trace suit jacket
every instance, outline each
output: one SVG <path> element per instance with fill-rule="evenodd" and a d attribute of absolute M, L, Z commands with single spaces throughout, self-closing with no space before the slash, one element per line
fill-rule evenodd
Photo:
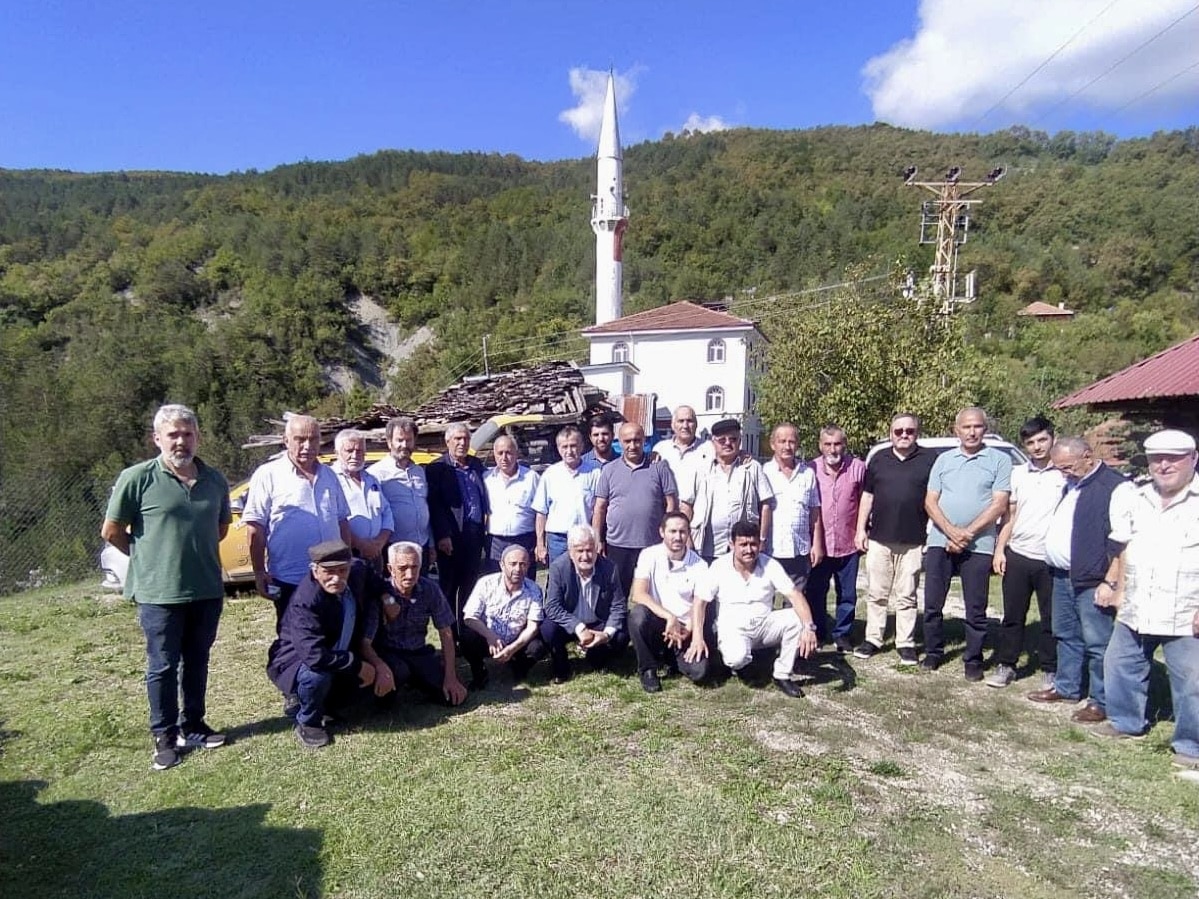
<path fill-rule="evenodd" d="M 283 693 L 294 693 L 296 679 L 301 665 L 306 665 L 314 671 L 341 672 L 354 670 L 360 661 L 355 651 L 362 636 L 368 603 L 379 603 L 387 584 L 363 560 L 353 560 L 349 577 L 349 588 L 356 601 L 355 625 L 348 650 L 335 650 L 343 625 L 343 614 L 340 596 L 325 593 L 309 572 L 296 588 L 281 619 L 279 635 L 268 651 L 267 674 Z"/>
<path fill-rule="evenodd" d="M 547 589 L 544 605 L 545 617 L 554 621 L 572 634 L 581 621 L 576 612 L 578 608 L 581 588 L 581 581 L 568 554 L 563 554 L 550 565 Z M 597 591 L 595 599 L 595 611 L 601 628 L 611 627 L 617 631 L 624 631 L 627 614 L 627 599 L 620 584 L 617 569 L 608 558 L 601 557 L 596 560 L 593 578 Z"/>
<path fill-rule="evenodd" d="M 426 466 L 430 526 L 435 542 L 448 537 L 456 542 L 462 534 L 465 511 L 463 498 L 454 466 L 448 456 L 444 455 Z M 483 512 L 483 527 L 490 512 L 487 491 L 483 480 L 485 468 L 477 458 L 470 456 L 467 460 L 467 468 L 477 476 Z"/>

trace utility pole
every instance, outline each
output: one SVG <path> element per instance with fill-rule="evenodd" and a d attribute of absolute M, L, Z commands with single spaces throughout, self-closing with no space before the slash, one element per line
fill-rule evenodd
<path fill-rule="evenodd" d="M 930 270 L 934 298 L 941 301 L 943 311 L 952 312 L 956 305 L 972 302 L 976 296 L 972 272 L 967 278 L 964 291 L 959 294 L 957 279 L 958 247 L 966 242 L 970 223 L 970 207 L 979 203 L 981 199 L 966 199 L 969 195 L 994 184 L 1005 175 L 1004 167 L 994 168 L 983 181 L 965 182 L 960 181 L 962 168 L 954 164 L 941 181 L 916 181 L 917 167 L 911 165 L 902 172 L 905 185 L 922 188 L 935 195 L 936 199 L 925 201 L 922 205 L 920 244 L 935 244 L 935 258 Z"/>

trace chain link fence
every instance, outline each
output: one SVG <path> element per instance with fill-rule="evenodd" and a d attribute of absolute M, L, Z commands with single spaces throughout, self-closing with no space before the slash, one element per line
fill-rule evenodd
<path fill-rule="evenodd" d="M 65 478 L 57 474 L 0 482 L 0 596 L 29 589 L 77 581 L 92 573 L 100 580 L 98 556 L 103 543 L 99 531 L 112 482 L 106 475 L 102 484 L 94 474 L 85 471 Z"/>

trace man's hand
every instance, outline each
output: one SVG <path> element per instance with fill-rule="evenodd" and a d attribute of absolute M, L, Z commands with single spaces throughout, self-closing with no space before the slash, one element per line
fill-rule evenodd
<path fill-rule="evenodd" d="M 992 568 L 995 574 L 1002 576 L 1006 574 L 1006 554 L 1001 551 L 994 554 L 992 562 Z"/>
<path fill-rule="evenodd" d="M 858 530 L 855 535 L 855 547 L 861 552 L 865 553 L 868 548 L 868 533 L 864 530 Z"/>
<path fill-rule="evenodd" d="M 812 568 L 815 568 L 824 558 L 823 550 L 814 546 L 813 547 L 809 555 L 810 564 Z"/>
<path fill-rule="evenodd" d="M 804 628 L 800 638 L 798 654 L 805 659 L 809 658 L 814 651 L 818 648 L 817 634 L 805 625 L 800 625 Z"/>
<path fill-rule="evenodd" d="M 381 661 L 374 663 L 374 695 L 377 697 L 382 697 L 395 690 L 394 676 L 390 668 L 385 663 Z"/>
<path fill-rule="evenodd" d="M 262 597 L 273 601 L 278 597 L 270 592 L 271 585 L 269 577 L 265 572 L 255 574 L 255 584 L 256 592 Z"/>
<path fill-rule="evenodd" d="M 498 645 L 500 647 L 492 646 L 491 656 L 498 662 L 508 662 L 515 653 L 514 643 L 507 646 Z"/>
<path fill-rule="evenodd" d="M 444 677 L 443 684 L 443 694 L 446 700 L 450 705 L 455 706 L 461 704 L 467 695 L 467 689 L 458 679 L 455 674 L 451 672 Z"/>
<path fill-rule="evenodd" d="M 534 554 L 537 562 L 543 565 L 548 564 L 548 547 L 543 544 L 538 544 L 535 548 Z"/>
<path fill-rule="evenodd" d="M 951 525 L 949 529 L 946 533 L 947 540 L 946 551 L 950 553 L 959 553 L 964 552 L 974 538 L 974 535 L 968 530 Z"/>
<path fill-rule="evenodd" d="M 690 644 L 684 655 L 684 660 L 690 663 L 693 663 L 708 657 L 708 648 L 702 635 L 697 634 L 692 637 Z"/>
<path fill-rule="evenodd" d="M 440 553 L 451 557 L 453 553 L 453 544 L 452 539 L 448 537 L 444 537 L 437 541 L 437 548 Z"/>
<path fill-rule="evenodd" d="M 607 643 L 610 639 L 605 631 L 590 628 L 586 628 L 583 634 L 579 639 L 579 645 L 585 649 L 592 649 Z"/>
<path fill-rule="evenodd" d="M 365 687 L 371 686 L 375 681 L 376 675 L 376 671 L 373 665 L 365 661 L 361 663 L 359 674 L 360 686 Z"/>
<path fill-rule="evenodd" d="M 1106 608 L 1118 609 L 1122 603 L 1123 595 L 1123 591 L 1113 589 L 1108 583 L 1104 582 L 1098 585 L 1095 592 L 1094 599 L 1094 603 L 1097 607 Z"/>
<path fill-rule="evenodd" d="M 385 603 L 383 606 L 384 615 L 388 622 L 392 622 L 399 618 L 402 610 L 398 600 L 391 603 Z"/>

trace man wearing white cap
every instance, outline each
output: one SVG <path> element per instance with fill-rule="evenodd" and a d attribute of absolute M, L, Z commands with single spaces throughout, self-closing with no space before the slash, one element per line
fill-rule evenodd
<path fill-rule="evenodd" d="M 1104 663 L 1109 721 L 1094 731 L 1100 735 L 1121 738 L 1140 736 L 1147 730 L 1146 709 L 1151 660 L 1158 646 L 1162 647 L 1171 687 L 1175 724 L 1172 740 L 1175 766 L 1185 770 L 1199 770 L 1199 480 L 1196 476 L 1196 441 L 1190 434 L 1177 430 L 1163 430 L 1152 435 L 1143 443 L 1152 483 L 1112 497 L 1112 540 L 1124 547 L 1112 563 L 1095 597 L 1098 604 L 1117 607 L 1117 618 Z"/>

